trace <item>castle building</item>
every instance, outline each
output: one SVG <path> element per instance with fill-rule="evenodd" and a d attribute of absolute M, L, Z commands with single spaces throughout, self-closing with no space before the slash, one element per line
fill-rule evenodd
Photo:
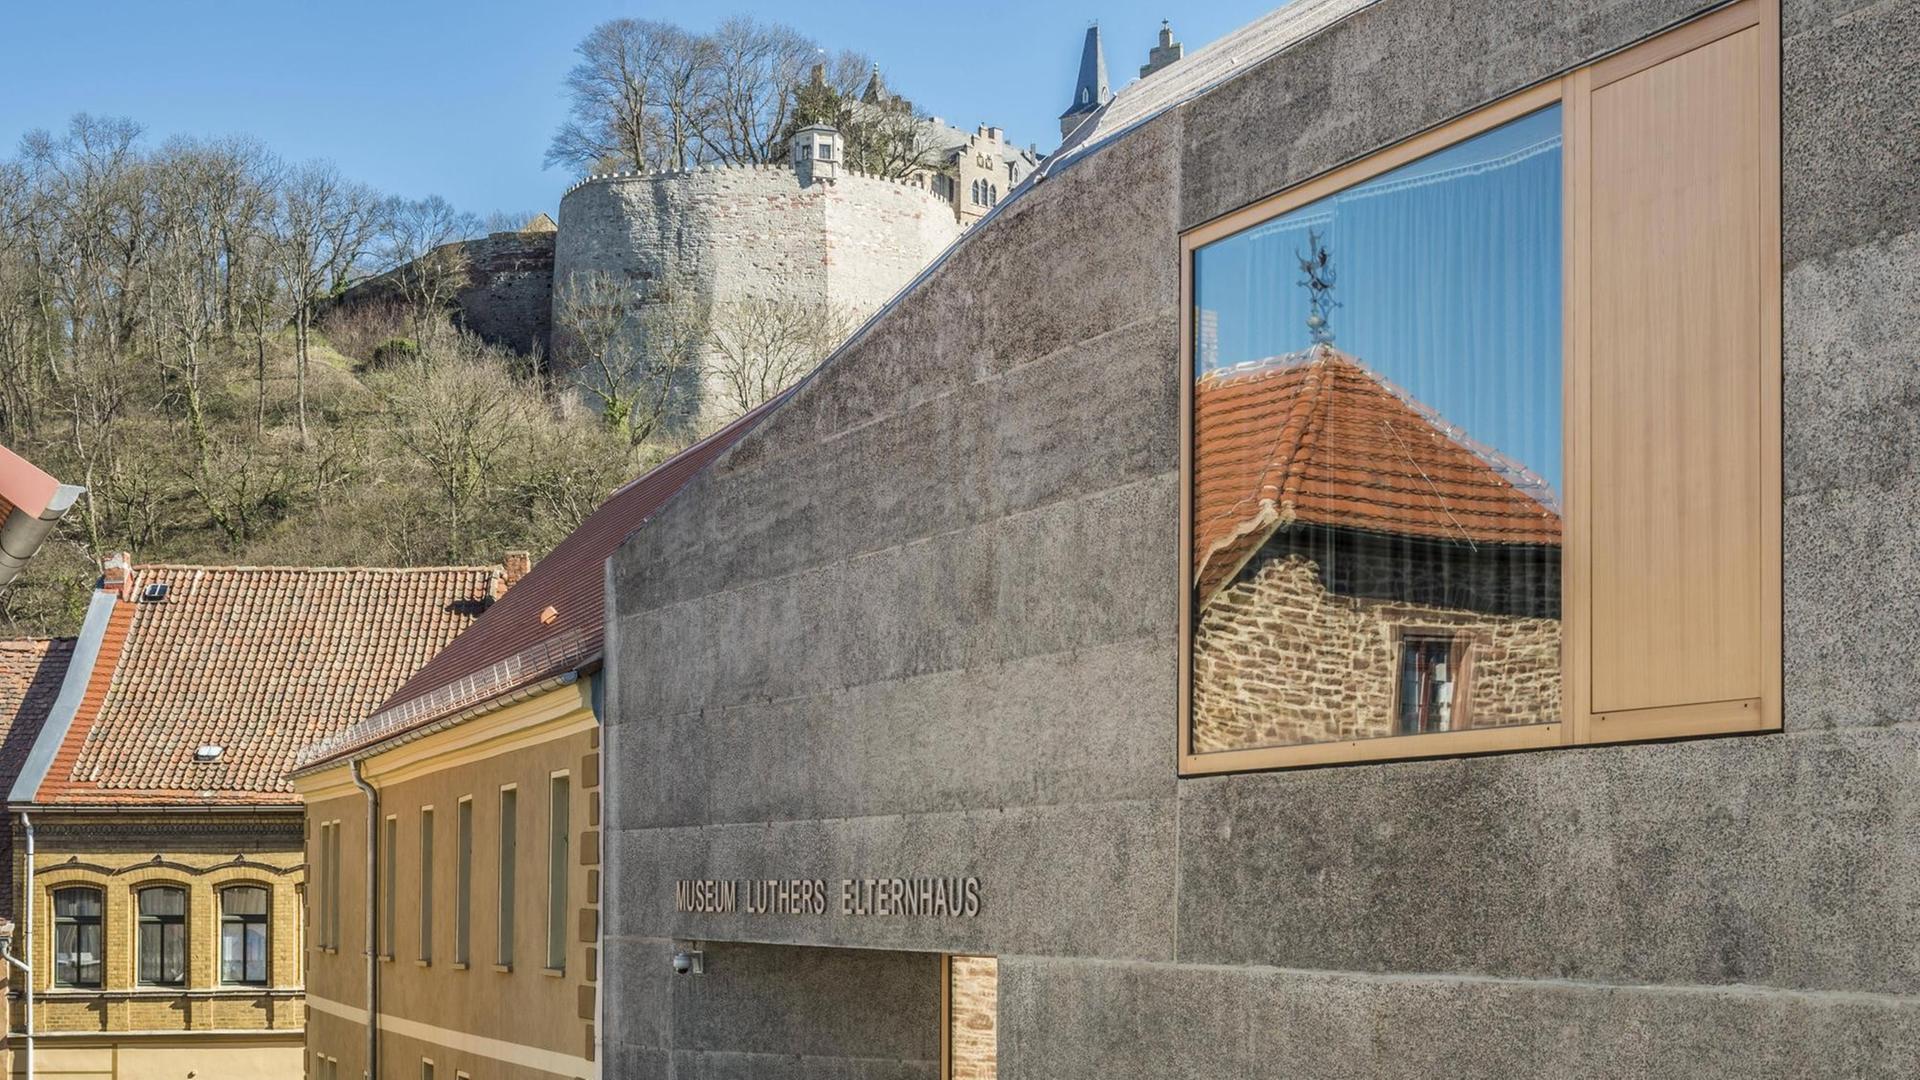
<path fill-rule="evenodd" d="M 0 643 L 0 720 L 5 721 L 4 768 L 11 774 L 9 858 L 3 890 L 20 933 L 15 951 L 31 969 L 13 1002 L 10 1042 L 29 1074 L 121 1078 L 194 1075 L 205 1080 L 290 1080 L 304 1075 L 306 948 L 315 925 L 310 900 L 300 801 L 287 776 L 300 745 L 346 727 L 466 628 L 511 581 L 512 570 L 498 566 L 350 569 L 132 565 L 122 556 L 110 560 L 75 640 Z"/>

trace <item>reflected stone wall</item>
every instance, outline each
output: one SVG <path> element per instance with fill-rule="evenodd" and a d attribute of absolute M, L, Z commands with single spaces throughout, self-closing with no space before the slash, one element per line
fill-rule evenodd
<path fill-rule="evenodd" d="M 1194 636 L 1193 740 L 1196 753 L 1393 735 L 1393 693 L 1398 660 L 1397 630 L 1444 629 L 1470 638 L 1467 692 L 1471 727 L 1489 727 L 1557 720 L 1561 687 L 1558 620 L 1336 594 L 1324 586 L 1321 566 L 1297 552 L 1275 555 L 1272 546 L 1200 613 Z"/>

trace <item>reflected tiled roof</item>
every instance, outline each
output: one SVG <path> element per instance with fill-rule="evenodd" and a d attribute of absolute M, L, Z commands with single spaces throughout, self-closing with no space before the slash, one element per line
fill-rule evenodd
<path fill-rule="evenodd" d="M 38 790 L 36 802 L 66 804 L 290 803 L 294 800 L 288 777 L 297 749 L 362 719 L 484 611 L 503 569 L 487 566 L 380 569 L 249 568 L 151 565 L 133 567 L 132 599 L 116 602 L 79 711 Z M 197 763 L 194 751 L 205 744 L 223 748 L 217 761 Z M 148 585 L 167 584 L 164 600 L 144 599 Z"/>
<path fill-rule="evenodd" d="M 1194 400 L 1194 568 L 1196 588 L 1204 603 L 1229 581 L 1275 530 L 1298 522 L 1469 544 L 1559 545 L 1562 525 L 1546 483 L 1454 429 L 1432 411 L 1344 354 L 1324 345 L 1297 359 L 1209 374 L 1196 382 Z"/>

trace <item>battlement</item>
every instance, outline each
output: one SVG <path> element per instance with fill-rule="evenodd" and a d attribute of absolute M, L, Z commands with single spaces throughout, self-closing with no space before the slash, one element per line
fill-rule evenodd
<path fill-rule="evenodd" d="M 750 164 L 704 164 L 687 170 L 627 171 L 587 175 L 563 191 L 562 199 L 581 189 L 594 184 L 640 182 L 652 183 L 687 180 L 702 176 L 731 173 L 748 174 L 779 172 L 791 177 L 795 174 L 792 165 L 786 162 L 767 162 Z M 924 192 L 925 188 L 908 180 L 887 177 L 843 166 L 839 179 L 854 179 L 889 184 Z M 824 180 L 831 185 L 835 179 Z"/>

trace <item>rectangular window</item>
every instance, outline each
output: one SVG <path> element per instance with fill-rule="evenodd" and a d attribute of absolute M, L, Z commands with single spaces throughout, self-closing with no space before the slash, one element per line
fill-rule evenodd
<path fill-rule="evenodd" d="M 421 1080 L 434 1080 L 435 1072 L 435 1068 L 434 1064 L 431 1060 L 423 1059 L 421 1070 Z"/>
<path fill-rule="evenodd" d="M 182 887 L 154 886 L 141 889 L 135 897 L 138 915 L 137 975 L 139 984 L 162 986 L 184 985 L 186 973 L 186 892 Z"/>
<path fill-rule="evenodd" d="M 561 773 L 550 778 L 550 812 L 548 833 L 546 967 L 557 971 L 565 968 L 568 894 L 568 874 L 570 854 L 570 778 Z"/>
<path fill-rule="evenodd" d="M 268 984 L 269 928 L 269 893 L 265 887 L 240 885 L 220 890 L 221 924 L 221 982 L 229 984 L 262 985 Z"/>
<path fill-rule="evenodd" d="M 941 1045 L 944 1080 L 994 1080 L 997 1073 L 997 958 L 955 955 L 943 958 L 942 1013 Z"/>
<path fill-rule="evenodd" d="M 397 893 L 397 840 L 398 824 L 396 815 L 385 818 L 382 896 L 382 954 L 390 959 L 396 955 Z"/>
<path fill-rule="evenodd" d="M 342 822 L 336 820 L 331 824 L 328 841 L 328 879 L 327 883 L 328 937 L 330 947 L 337 949 L 341 947 L 341 842 Z"/>
<path fill-rule="evenodd" d="M 497 874 L 497 964 L 508 967 L 513 963 L 517 829 L 517 788 L 505 787 L 500 790 L 499 844 Z"/>
<path fill-rule="evenodd" d="M 59 986 L 96 988 L 102 986 L 102 895 L 99 889 L 83 887 L 57 889 L 53 895 L 54 919 L 54 983 Z"/>
<path fill-rule="evenodd" d="M 319 821 L 316 825 L 313 840 L 313 850 L 310 864 L 313 877 L 313 886 L 308 895 L 307 913 L 314 943 L 320 949 L 328 948 L 326 897 L 327 859 L 329 823 Z"/>
<path fill-rule="evenodd" d="M 454 962 L 459 965 L 470 964 L 470 950 L 473 828 L 472 801 L 471 797 L 460 799 L 457 808 L 456 869 L 456 894 Z"/>
<path fill-rule="evenodd" d="M 420 889 L 419 894 L 419 936 L 418 959 L 424 963 L 430 963 L 432 958 L 434 896 L 433 891 L 434 862 L 433 823 L 433 808 L 425 807 L 420 811 L 419 844 Z"/>
<path fill-rule="evenodd" d="M 1749 0 L 1183 235 L 1187 501 L 1181 567 L 1191 586 L 1183 624 L 1180 768 L 1184 774 L 1778 728 L 1778 236 L 1777 9 Z"/>

